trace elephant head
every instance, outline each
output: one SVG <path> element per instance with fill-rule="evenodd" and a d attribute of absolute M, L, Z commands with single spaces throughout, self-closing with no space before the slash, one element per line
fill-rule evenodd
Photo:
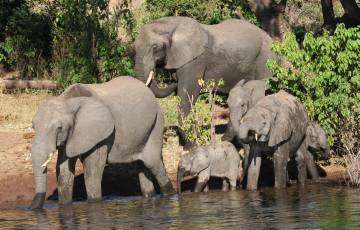
<path fill-rule="evenodd" d="M 152 90 L 156 97 L 165 97 L 172 93 L 176 88 L 176 84 L 163 89 L 159 89 L 156 82 L 153 78 L 156 67 L 159 66 L 169 70 L 175 70 L 192 61 L 204 52 L 207 46 L 208 40 L 208 35 L 198 22 L 190 18 L 182 17 L 165 17 L 143 27 L 140 31 L 135 41 L 136 58 L 135 59 L 135 69 L 137 77 L 143 81 L 149 83 Z"/>
<path fill-rule="evenodd" d="M 87 152 L 94 148 L 97 144 L 110 136 L 114 130 L 114 123 L 111 112 L 103 103 L 91 95 L 90 91 L 86 91 L 81 85 L 75 85 L 58 97 L 50 99 L 42 104 L 38 110 L 32 121 L 35 132 L 35 136 L 33 140 L 31 152 L 33 169 L 35 180 L 35 196 L 29 209 L 41 208 L 45 199 L 46 191 L 46 180 L 47 164 L 49 155 L 54 153 L 58 149 L 62 149 L 68 158 L 71 158 Z"/>
<path fill-rule="evenodd" d="M 189 175 L 193 176 L 197 176 L 200 172 L 206 169 L 210 166 L 210 159 L 208 155 L 208 153 L 205 148 L 201 147 L 199 147 L 194 150 L 194 151 L 187 154 L 182 157 L 178 165 L 177 179 L 178 189 L 178 193 L 181 193 L 181 182 L 183 177 Z"/>
<path fill-rule="evenodd" d="M 328 144 L 327 137 L 325 132 L 321 127 L 320 125 L 315 122 L 310 122 L 307 128 L 306 135 L 308 147 L 311 152 L 320 152 L 320 158 L 327 159 L 329 158 L 330 154 L 330 148 Z"/>
<path fill-rule="evenodd" d="M 249 109 L 251 105 L 251 97 L 253 90 L 248 88 L 243 87 L 244 83 L 244 80 L 241 80 L 230 92 L 227 101 L 228 107 L 229 105 L 230 116 L 230 120 L 235 132 L 237 132 L 240 125 L 240 121 L 241 119 L 246 113 Z"/>
<path fill-rule="evenodd" d="M 256 106 L 249 110 L 247 114 L 243 117 L 240 123 L 238 134 L 238 136 L 242 142 L 247 143 L 254 140 L 261 142 L 268 142 L 268 147 L 273 147 L 277 145 L 290 138 L 292 132 L 291 129 L 291 123 L 289 119 L 284 111 L 274 111 L 267 108 L 263 106 Z"/>

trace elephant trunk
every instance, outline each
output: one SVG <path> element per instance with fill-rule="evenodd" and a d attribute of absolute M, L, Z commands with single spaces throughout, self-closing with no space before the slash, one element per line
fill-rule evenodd
<path fill-rule="evenodd" d="M 163 98 L 168 96 L 172 93 L 177 89 L 177 84 L 175 83 L 171 84 L 164 88 L 160 88 L 155 78 L 155 74 L 152 76 L 151 72 L 155 70 L 155 64 L 150 65 L 146 65 L 141 62 L 137 60 L 135 66 L 135 70 L 137 78 L 148 85 L 154 94 L 157 98 Z"/>
<path fill-rule="evenodd" d="M 252 136 L 247 135 L 249 134 L 249 128 L 245 125 L 240 125 L 238 132 L 238 136 L 241 141 L 242 142 L 246 144 L 250 143 L 252 140 L 253 139 Z"/>
<path fill-rule="evenodd" d="M 177 177 L 177 184 L 178 194 L 181 194 L 181 185 L 182 179 L 185 173 L 185 168 L 180 167 L 178 168 Z"/>
<path fill-rule="evenodd" d="M 230 120 L 233 128 L 236 133 L 237 133 L 239 129 L 240 123 L 238 118 L 239 118 L 237 113 L 235 112 L 230 112 Z"/>
<path fill-rule="evenodd" d="M 43 149 L 39 143 L 41 143 L 35 136 L 35 139 L 32 146 L 31 156 L 32 160 L 32 164 L 35 182 L 35 195 L 31 204 L 29 208 L 31 210 L 38 209 L 42 208 L 43 205 L 45 200 L 46 195 L 47 173 L 47 166 L 49 155 L 49 153 L 51 153 L 55 151 L 56 147 L 54 146 L 53 150 L 51 152 L 49 147 L 49 151 L 42 151 L 42 148 Z"/>

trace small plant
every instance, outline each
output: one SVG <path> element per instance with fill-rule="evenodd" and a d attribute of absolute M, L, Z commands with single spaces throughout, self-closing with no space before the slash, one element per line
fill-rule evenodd
<path fill-rule="evenodd" d="M 199 100 L 194 103 L 194 98 L 188 94 L 188 99 L 191 105 L 191 109 L 189 115 L 185 117 L 179 109 L 179 114 L 181 114 L 181 122 L 180 126 L 187 136 L 190 141 L 194 142 L 198 145 L 204 145 L 210 142 L 214 143 L 216 142 L 215 135 L 215 124 L 213 120 L 213 113 L 215 102 L 222 100 L 217 94 L 218 88 L 224 85 L 224 81 L 222 79 L 217 82 L 210 80 L 206 82 L 202 79 L 197 82 L 201 87 L 201 94 L 203 94 L 204 100 Z M 178 96 L 178 104 L 180 103 L 180 99 Z"/>
<path fill-rule="evenodd" d="M 343 157 L 346 170 L 346 175 L 345 177 L 348 185 L 359 187 L 360 185 L 360 151 L 359 151 L 356 153 L 354 152 L 348 148 L 347 147 L 348 154 Z"/>

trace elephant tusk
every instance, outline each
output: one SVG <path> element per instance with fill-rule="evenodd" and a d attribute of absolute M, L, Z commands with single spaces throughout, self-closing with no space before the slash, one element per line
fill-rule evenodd
<path fill-rule="evenodd" d="M 155 71 L 151 70 L 147 79 L 146 83 L 145 83 L 147 87 L 149 85 L 154 77 L 154 72 Z"/>
<path fill-rule="evenodd" d="M 54 152 L 51 152 L 49 155 L 48 159 L 40 166 L 46 168 L 48 164 L 51 160 L 54 154 Z"/>
<path fill-rule="evenodd" d="M 244 116 L 240 121 L 240 124 L 242 124 L 244 120 Z"/>
<path fill-rule="evenodd" d="M 259 136 L 256 132 L 255 135 L 255 139 L 257 142 L 259 138 L 257 137 Z"/>

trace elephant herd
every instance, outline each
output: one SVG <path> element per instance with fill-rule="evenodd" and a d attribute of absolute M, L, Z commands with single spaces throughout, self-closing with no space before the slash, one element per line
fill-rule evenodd
<path fill-rule="evenodd" d="M 101 200 L 101 181 L 105 165 L 141 161 L 157 181 L 153 181 L 143 172 L 139 173 L 141 191 L 146 198 L 155 194 L 153 182 L 157 183 L 162 194 L 175 194 L 162 160 L 162 151 L 164 124 L 164 118 L 156 97 L 165 97 L 174 92 L 181 98 L 181 112 L 185 115 L 189 114 L 191 103 L 187 100 L 190 95 L 195 103 L 200 91 L 198 80 L 223 79 L 225 84 L 219 91 L 229 95 L 227 102 L 230 110 L 230 119 L 222 142 L 194 148 L 180 160 L 178 170 L 178 190 L 181 191 L 181 180 L 184 175 L 198 176 L 194 191 L 207 191 L 209 178 L 214 176 L 223 178 L 223 190 L 234 190 L 241 171 L 245 171 L 247 178 L 247 189 L 252 190 L 257 188 L 262 156 L 272 156 L 274 163 L 275 187 L 285 187 L 287 180 L 287 164 L 289 159 L 295 159 L 298 166 L 298 182 L 304 185 L 308 169 L 313 180 L 319 180 L 312 153 L 320 150 L 325 158 L 329 153 L 326 135 L 319 125 L 309 122 L 304 106 L 284 90 L 267 96 L 265 80 L 271 76 L 265 62 L 271 58 L 277 60 L 276 56 L 270 50 L 271 39 L 263 30 L 245 21 L 232 19 L 216 25 L 203 25 L 190 18 L 184 17 L 165 17 L 144 26 L 135 41 L 136 58 L 135 63 L 136 78 L 125 76 L 115 78 L 108 82 L 99 84 L 75 84 L 69 87 L 59 96 L 49 99 L 41 105 L 33 119 L 33 127 L 35 131 L 31 152 L 35 183 L 35 194 L 30 209 L 42 208 L 46 194 L 47 163 L 54 152 L 58 151 L 56 171 L 60 204 L 71 204 L 76 160 L 80 159 L 84 168 L 84 176 L 88 201 Z M 159 87 L 154 77 L 157 68 L 163 68 L 173 73 L 176 82 L 164 88 Z M 239 153 L 230 141 L 240 141 L 245 151 L 242 166 Z"/>

